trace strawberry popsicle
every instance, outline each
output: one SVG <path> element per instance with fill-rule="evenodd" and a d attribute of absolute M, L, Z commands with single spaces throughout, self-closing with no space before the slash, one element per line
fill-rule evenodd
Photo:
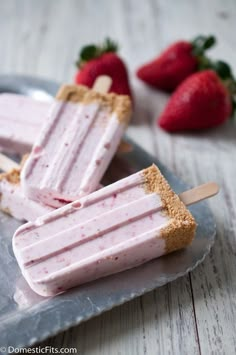
<path fill-rule="evenodd" d="M 24 276 L 32 289 L 37 293 L 44 296 L 54 295 L 77 285 L 134 267 L 158 257 L 189 245 L 194 237 L 196 226 L 195 220 L 176 194 L 172 190 L 156 166 L 154 165 L 93 193 L 39 218 L 33 223 L 28 223 L 18 229 L 13 238 L 13 248 L 16 258 Z"/>
<path fill-rule="evenodd" d="M 0 94 L 0 149 L 9 152 L 23 154 L 28 153 L 31 149 L 34 142 L 41 128 L 48 111 L 50 103 L 38 101 L 26 96 L 14 94 Z"/>
<path fill-rule="evenodd" d="M 32 199 L 54 207 L 59 207 L 66 202 L 72 201 L 95 190 L 115 153 L 128 123 L 131 113 L 131 102 L 129 97 L 115 94 L 102 94 L 83 86 L 65 85 L 60 90 L 52 106 L 42 130 L 22 171 L 21 176 L 22 185 L 26 196 Z"/>

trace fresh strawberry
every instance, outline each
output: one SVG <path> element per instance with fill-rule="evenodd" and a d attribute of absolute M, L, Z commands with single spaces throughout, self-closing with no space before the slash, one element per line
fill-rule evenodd
<path fill-rule="evenodd" d="M 230 91 L 224 84 L 217 73 L 212 70 L 204 70 L 200 72 L 193 74 L 188 78 L 179 86 L 171 97 L 164 111 L 159 118 L 158 124 L 165 130 L 170 132 L 184 130 L 199 130 L 214 127 L 220 125 L 228 119 L 232 112 L 232 100 Z"/>
<path fill-rule="evenodd" d="M 112 79 L 112 83 L 110 91 L 115 93 L 120 94 L 132 96 L 131 90 L 130 88 L 128 75 L 125 64 L 121 58 L 117 54 L 117 44 L 110 40 L 111 39 L 106 39 L 105 43 L 101 46 L 93 45 L 89 45 L 83 48 L 79 54 L 79 58 L 76 64 L 79 69 L 75 76 L 75 83 L 85 85 L 89 87 L 92 87 L 96 78 L 101 75 L 109 75 Z"/>
<path fill-rule="evenodd" d="M 150 62 L 140 67 L 137 71 L 137 76 L 147 84 L 162 90 L 169 92 L 173 91 L 183 80 L 203 66 L 207 59 L 204 55 L 205 50 L 213 46 L 215 42 L 215 38 L 212 36 L 206 37 L 200 36 L 191 42 L 183 41 L 179 41 L 173 44 L 169 47 L 159 56 Z"/>

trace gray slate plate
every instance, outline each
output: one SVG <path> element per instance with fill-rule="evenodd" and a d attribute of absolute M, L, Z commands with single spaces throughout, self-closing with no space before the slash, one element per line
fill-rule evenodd
<path fill-rule="evenodd" d="M 202 202 L 190 208 L 198 224 L 196 237 L 191 246 L 186 249 L 158 259 L 137 268 L 95 281 L 72 290 L 55 298 L 45 299 L 35 294 L 29 288 L 22 277 L 12 252 L 11 239 L 16 228 L 21 224 L 4 213 L 0 213 L 0 325 L 0 347 L 3 353 L 7 353 L 7 346 L 19 347 L 28 346 L 44 339 L 123 303 L 174 280 L 192 270 L 202 261 L 208 253 L 214 241 L 215 233 L 215 225 L 210 211 L 206 203 Z M 154 162 L 158 165 L 174 190 L 178 193 L 187 189 L 186 185 L 174 175 L 156 159 L 148 154 L 137 145 L 134 145 L 134 150 L 120 159 L 116 159 L 113 163 L 113 167 L 108 175 L 108 181 L 116 179 L 146 167 Z M 47 98 L 55 94 L 58 88 L 58 84 L 44 80 L 30 77 L 14 76 L 0 76 L 0 92 L 16 92 L 38 98 Z"/>

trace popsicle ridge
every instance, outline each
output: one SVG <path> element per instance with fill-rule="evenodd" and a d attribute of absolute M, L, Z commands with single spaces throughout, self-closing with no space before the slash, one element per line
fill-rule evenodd
<path fill-rule="evenodd" d="M 193 238 L 196 225 L 193 218 L 184 205 L 174 193 L 155 165 L 138 172 L 77 200 L 70 204 L 39 218 L 33 223 L 26 224 L 18 229 L 13 238 L 13 249 L 24 276 L 32 288 L 41 295 L 52 295 L 86 282 L 138 266 L 148 261 L 170 252 L 187 246 Z"/>
<path fill-rule="evenodd" d="M 177 194 L 175 194 L 169 185 L 156 166 L 152 164 L 152 166 L 148 168 L 143 171 L 144 179 L 144 188 L 147 193 L 155 193 L 159 194 L 162 202 L 163 207 L 163 212 L 170 217 L 170 221 L 161 231 L 161 237 L 165 240 L 166 246 L 166 254 L 171 252 L 182 248 L 186 246 L 191 243 L 194 237 L 195 232 L 196 228 L 196 223 L 193 217 L 183 203 L 179 198 Z"/>
<path fill-rule="evenodd" d="M 120 123 L 128 124 L 130 118 L 132 107 L 131 101 L 128 95 L 118 95 L 113 93 L 107 94 L 103 94 L 90 89 L 85 86 L 81 85 L 80 86 L 76 85 L 62 85 L 57 94 L 55 99 L 62 101 L 69 101 L 75 103 L 79 102 L 85 104 L 89 104 L 95 102 L 101 104 L 105 108 L 107 108 L 108 112 L 111 113 L 113 112 L 117 114 L 117 117 Z"/>

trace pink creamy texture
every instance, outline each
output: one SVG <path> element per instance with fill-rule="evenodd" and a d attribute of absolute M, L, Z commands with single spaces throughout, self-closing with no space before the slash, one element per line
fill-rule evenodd
<path fill-rule="evenodd" d="M 9 182 L 5 180 L 0 180 L 0 209 L 8 211 L 13 217 L 19 220 L 24 221 L 33 221 L 37 218 L 53 210 L 53 208 L 46 206 L 34 201 L 30 200 L 26 197 L 25 197 L 20 185 L 16 185 Z"/>
<path fill-rule="evenodd" d="M 156 193 L 148 194 L 143 189 L 143 173 L 137 173 L 95 192 L 53 212 L 39 218 L 33 223 L 26 224 L 18 229 L 13 238 L 13 249 L 24 276 L 34 291 L 44 296 L 53 295 L 80 284 L 134 267 L 159 256 L 165 254 L 165 242 L 159 231 L 169 223 L 169 218 L 162 213 L 162 206 L 160 198 Z"/>
<path fill-rule="evenodd" d="M 49 106 L 49 103 L 45 102 L 41 102 L 22 95 L 12 94 L 0 94 L 0 149 L 8 152 L 24 154 L 30 151 L 41 128 L 47 114 Z"/>
<path fill-rule="evenodd" d="M 125 129 L 125 125 L 120 123 L 115 113 L 111 115 L 96 102 L 85 105 L 84 104 L 59 101 L 54 101 L 43 128 L 22 171 L 21 178 L 24 191 L 27 196 L 32 199 L 54 207 L 59 207 L 64 202 L 72 201 L 95 190 L 99 183 L 119 144 Z"/>

